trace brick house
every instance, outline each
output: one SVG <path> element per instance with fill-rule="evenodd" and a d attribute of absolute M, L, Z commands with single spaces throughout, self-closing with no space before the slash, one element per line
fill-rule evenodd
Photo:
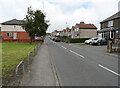
<path fill-rule="evenodd" d="M 119 35 L 120 21 L 120 10 L 119 12 L 106 19 L 101 22 L 100 21 L 101 29 L 97 32 L 102 35 L 102 38 L 113 39 L 120 38 Z"/>
<path fill-rule="evenodd" d="M 72 32 L 72 38 L 90 38 L 97 37 L 97 27 L 93 24 L 85 24 L 84 22 L 80 22 L 80 24 L 76 24 L 75 27 L 73 25 Z"/>
<path fill-rule="evenodd" d="M 29 38 L 29 33 L 26 32 L 22 27 L 23 23 L 22 25 L 22 20 L 12 19 L 14 20 L 11 20 L 1 23 L 1 30 L 2 42 L 29 42 L 30 36 Z"/>

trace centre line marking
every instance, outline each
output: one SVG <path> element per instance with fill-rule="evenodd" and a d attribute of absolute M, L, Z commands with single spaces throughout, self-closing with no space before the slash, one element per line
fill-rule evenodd
<path fill-rule="evenodd" d="M 85 58 L 85 57 L 71 50 L 69 51 L 83 58 Z"/>
<path fill-rule="evenodd" d="M 100 64 L 99 65 L 100 67 L 114 74 L 118 76 L 120 76 L 120 74 L 118 74 L 117 72 L 111 71 L 113 70 L 106 68 L 108 67 L 105 67 Z"/>
<path fill-rule="evenodd" d="M 61 45 L 62 48 L 67 49 L 66 47 L 62 46 Z"/>

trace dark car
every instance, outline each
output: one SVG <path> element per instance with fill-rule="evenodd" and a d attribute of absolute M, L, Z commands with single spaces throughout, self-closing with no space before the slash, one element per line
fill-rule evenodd
<path fill-rule="evenodd" d="M 108 40 L 104 38 L 97 38 L 99 39 L 96 39 L 90 43 L 93 45 L 107 45 L 107 42 Z"/>
<path fill-rule="evenodd" d="M 55 43 L 56 42 L 60 42 L 62 40 L 59 38 L 54 38 Z"/>

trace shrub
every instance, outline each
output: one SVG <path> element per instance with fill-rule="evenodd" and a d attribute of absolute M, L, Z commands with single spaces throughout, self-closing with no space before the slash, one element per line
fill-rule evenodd
<path fill-rule="evenodd" d="M 73 39 L 69 39 L 70 43 L 84 43 L 84 41 L 90 39 L 88 38 L 75 38 Z"/>

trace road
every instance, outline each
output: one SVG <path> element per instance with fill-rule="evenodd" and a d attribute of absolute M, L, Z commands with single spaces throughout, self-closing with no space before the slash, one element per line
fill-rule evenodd
<path fill-rule="evenodd" d="M 118 60 L 117 56 L 112 56 L 107 54 L 104 48 L 106 46 L 82 46 L 70 44 L 68 44 L 60 42 L 55 42 L 51 40 L 47 37 L 46 37 L 45 41 L 47 44 L 49 49 L 50 55 L 54 64 L 58 78 L 61 87 L 62 86 L 118 86 L 118 78 L 120 75 L 119 73 L 118 75 Z"/>

